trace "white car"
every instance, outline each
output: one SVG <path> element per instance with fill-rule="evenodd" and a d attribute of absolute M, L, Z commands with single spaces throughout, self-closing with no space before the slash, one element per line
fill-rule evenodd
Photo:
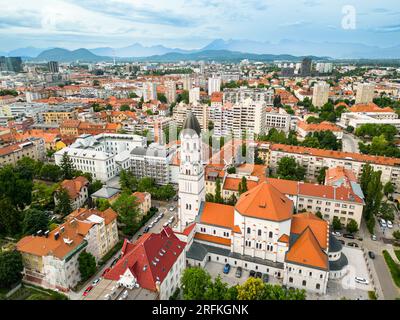
<path fill-rule="evenodd" d="M 165 222 L 163 225 L 163 227 L 167 227 L 169 224 L 169 222 Z"/>
<path fill-rule="evenodd" d="M 175 210 L 175 207 L 173 206 L 171 207 L 170 208 L 169 210 L 171 211 L 171 212 Z"/>
<path fill-rule="evenodd" d="M 368 285 L 369 283 L 367 279 L 360 277 L 355 277 L 355 282 L 362 284 Z"/>
<path fill-rule="evenodd" d="M 390 230 L 391 228 L 392 230 L 393 226 L 392 222 L 388 220 L 387 222 L 387 226 Z"/>
<path fill-rule="evenodd" d="M 99 281 L 100 283 L 100 278 L 95 279 L 92 283 L 92 286 L 96 286 L 98 283 Z"/>
<path fill-rule="evenodd" d="M 332 232 L 332 235 L 339 237 L 343 236 L 342 235 L 340 232 Z"/>
<path fill-rule="evenodd" d="M 377 239 L 376 235 L 372 234 L 371 237 L 372 240 L 374 241 L 378 240 Z"/>
<path fill-rule="evenodd" d="M 380 219 L 380 224 L 382 228 L 387 227 L 386 221 L 384 219 Z"/>

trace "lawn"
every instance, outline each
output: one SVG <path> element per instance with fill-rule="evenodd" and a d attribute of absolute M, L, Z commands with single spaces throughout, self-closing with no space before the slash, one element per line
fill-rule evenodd
<path fill-rule="evenodd" d="M 400 265 L 395 262 L 390 254 L 385 250 L 383 250 L 383 255 L 385 260 L 387 264 L 393 279 L 396 285 L 396 286 L 400 288 Z"/>
<path fill-rule="evenodd" d="M 22 287 L 11 296 L 7 299 L 12 300 L 66 300 L 69 298 L 64 295 L 60 293 L 50 290 L 36 287 L 23 285 Z"/>

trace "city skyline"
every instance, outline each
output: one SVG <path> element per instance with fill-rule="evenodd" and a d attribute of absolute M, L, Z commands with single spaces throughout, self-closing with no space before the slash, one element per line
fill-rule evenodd
<path fill-rule="evenodd" d="M 400 45 L 392 40 L 400 36 L 400 26 L 397 22 L 400 15 L 400 5 L 394 1 L 388 0 L 378 3 L 374 1 L 337 1 L 333 4 L 326 1 L 308 0 L 301 1 L 287 0 L 285 6 L 268 1 L 173 0 L 166 3 L 158 1 L 135 1 L 121 0 L 83 1 L 39 0 L 32 3 L 21 0 L 17 0 L 3 5 L 3 9 L 0 13 L 0 34 L 4 40 L 0 46 L 0 51 L 5 52 L 18 48 L 32 46 L 41 48 L 60 47 L 68 49 L 106 47 L 117 48 L 139 43 L 145 46 L 161 45 L 173 48 L 192 49 L 200 49 L 216 39 L 246 40 L 250 53 L 254 42 L 270 44 L 271 50 L 283 43 L 285 52 L 264 52 L 268 53 L 295 53 L 299 42 L 322 43 L 333 43 L 332 50 L 344 43 L 348 43 L 385 48 Z M 342 24 L 346 15 L 355 13 L 354 25 L 349 27 Z M 297 6 L 296 10 L 288 9 Z"/>

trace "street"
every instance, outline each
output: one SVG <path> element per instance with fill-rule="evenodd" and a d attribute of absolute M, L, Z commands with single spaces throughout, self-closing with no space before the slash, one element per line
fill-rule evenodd
<path fill-rule="evenodd" d="M 175 219 L 171 226 L 170 224 L 171 229 L 177 221 L 177 202 L 173 201 L 168 202 L 154 201 L 152 203 L 153 206 L 158 208 L 159 211 L 141 228 L 132 236 L 131 241 L 134 242 L 139 238 L 139 236 L 144 234 L 144 229 L 151 224 L 162 211 L 164 215 L 148 232 L 154 233 L 158 233 L 162 230 L 163 226 L 168 220 L 168 219 L 174 215 Z M 71 291 L 69 294 L 70 300 L 79 300 L 84 299 L 83 294 L 87 287 L 91 285 L 94 280 L 102 277 L 103 272 L 108 268 L 111 267 L 112 262 L 117 259 L 120 254 L 119 250 L 112 258 L 108 260 L 106 264 L 101 267 L 96 274 L 89 279 L 81 288 L 78 292 Z M 174 211 L 169 211 L 172 206 L 174 207 Z"/>
<path fill-rule="evenodd" d="M 347 152 L 355 153 L 359 153 L 358 139 L 355 138 L 352 134 L 344 133 L 343 132 L 342 145 L 342 151 Z"/>

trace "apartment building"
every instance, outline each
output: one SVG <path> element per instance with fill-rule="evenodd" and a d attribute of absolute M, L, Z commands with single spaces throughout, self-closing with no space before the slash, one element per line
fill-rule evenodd
<path fill-rule="evenodd" d="M 290 115 L 286 113 L 282 113 L 272 112 L 267 111 L 265 115 L 265 132 L 267 133 L 270 129 L 274 128 L 278 130 L 279 131 L 283 131 L 287 134 L 290 130 L 291 117 Z"/>
<path fill-rule="evenodd" d="M 218 106 L 210 107 L 210 119 L 214 124 L 214 132 L 215 136 L 233 135 L 235 138 L 239 138 L 246 134 L 249 136 L 261 134 L 265 133 L 266 127 L 266 106 L 264 102 L 255 102 L 249 98 L 241 102 L 233 104 L 228 103 L 223 105 L 222 107 Z"/>
<path fill-rule="evenodd" d="M 331 223 L 336 216 L 343 225 L 347 225 L 350 219 L 355 220 L 360 227 L 364 202 L 364 196 L 360 188 L 355 188 L 343 186 L 339 186 L 321 185 L 281 179 L 268 178 L 267 181 L 269 183 L 293 201 L 294 207 L 297 211 L 307 210 L 307 212 L 315 213 L 320 212 L 323 218 Z"/>
<path fill-rule="evenodd" d="M 134 192 L 133 194 L 137 199 L 138 206 L 142 216 L 147 214 L 149 211 L 151 207 L 151 194 L 148 192 Z"/>
<path fill-rule="evenodd" d="M 176 91 L 176 82 L 170 80 L 164 82 L 165 89 L 165 93 L 167 100 L 168 103 L 170 104 L 176 101 L 176 96 L 177 98 Z"/>
<path fill-rule="evenodd" d="M 372 102 L 374 97 L 374 93 L 375 85 L 370 83 L 360 83 L 357 85 L 355 103 L 358 104 L 367 104 Z"/>
<path fill-rule="evenodd" d="M 343 131 L 341 128 L 334 124 L 330 122 L 326 121 L 316 124 L 312 123 L 313 124 L 308 124 L 307 122 L 299 120 L 300 121 L 297 121 L 296 131 L 298 135 L 298 137 L 302 140 L 309 134 L 315 133 L 316 132 L 329 131 L 331 132 L 335 135 L 337 139 L 341 140 L 343 136 Z"/>
<path fill-rule="evenodd" d="M 131 150 L 129 158 L 130 164 L 130 169 L 134 176 L 138 178 L 149 177 L 154 179 L 156 184 L 161 185 L 165 185 L 171 183 L 170 165 L 175 154 L 176 150 L 157 143 L 153 143 L 146 147 L 137 147 Z"/>
<path fill-rule="evenodd" d="M 65 189 L 68 193 L 71 200 L 71 206 L 73 210 L 75 210 L 82 207 L 88 198 L 88 193 L 89 181 L 84 176 L 80 176 L 70 180 L 65 180 L 61 182 L 60 188 Z M 57 206 L 58 199 L 55 193 L 54 201 Z"/>
<path fill-rule="evenodd" d="M 145 82 L 143 85 L 143 90 L 142 95 L 143 99 L 145 102 L 153 100 L 157 100 L 157 84 L 153 82 Z"/>
<path fill-rule="evenodd" d="M 69 156 L 76 169 L 85 172 L 91 173 L 94 179 L 98 179 L 105 182 L 114 177 L 119 173 L 121 169 L 128 169 L 130 165 L 130 151 L 137 147 L 143 147 L 147 145 L 146 138 L 141 136 L 135 135 L 117 134 L 105 133 L 94 136 L 90 135 L 82 135 L 71 145 L 55 153 L 55 163 L 60 166 L 64 152 Z"/>
<path fill-rule="evenodd" d="M 44 122 L 47 124 L 61 124 L 63 121 L 68 120 L 72 120 L 77 119 L 78 112 L 76 110 L 74 106 L 69 106 L 71 107 L 65 106 L 54 106 L 54 107 L 46 112 L 43 113 Z"/>
<path fill-rule="evenodd" d="M 46 154 L 45 143 L 44 139 L 40 138 L 32 138 L 19 142 L 13 143 L 0 147 L 0 166 L 10 165 L 14 165 L 20 160 L 24 157 L 28 157 L 35 160 L 43 160 Z"/>
<path fill-rule="evenodd" d="M 209 78 L 208 81 L 208 95 L 210 96 L 215 92 L 219 92 L 221 88 L 221 78 L 213 76 L 214 77 Z"/>
<path fill-rule="evenodd" d="M 225 88 L 223 91 L 223 103 L 229 102 L 233 104 L 243 102 L 249 98 L 255 102 L 262 102 L 269 106 L 273 106 L 274 93 L 274 89 L 259 88 L 255 88 L 242 87 L 238 88 Z"/>
<path fill-rule="evenodd" d="M 66 222 L 60 225 L 52 231 L 45 230 L 41 230 L 34 235 L 24 237 L 17 244 L 17 250 L 21 253 L 24 267 L 23 274 L 24 281 L 47 288 L 56 289 L 64 292 L 68 292 L 76 286 L 81 279 L 78 258 L 81 252 L 86 251 L 94 255 L 97 261 L 101 258 L 118 242 L 117 220 L 117 214 L 110 208 L 103 212 L 95 210 L 79 209 L 67 216 Z"/>
<path fill-rule="evenodd" d="M 368 163 L 376 171 L 380 170 L 382 173 L 381 180 L 383 184 L 390 182 L 395 186 L 396 192 L 400 192 L 400 159 L 380 156 L 376 156 L 345 152 L 302 147 L 278 144 L 270 144 L 269 166 L 273 172 L 276 172 L 279 160 L 284 157 L 292 157 L 300 164 L 304 166 L 306 170 L 306 179 L 310 181 L 315 181 L 321 169 L 325 167 L 330 168 L 340 166 L 352 171 L 359 180 L 362 173 L 363 166 Z"/>
<path fill-rule="evenodd" d="M 189 90 L 189 103 L 191 104 L 198 103 L 200 100 L 200 88 L 198 87 L 194 87 Z"/>
<path fill-rule="evenodd" d="M 317 107 L 321 107 L 328 102 L 329 95 L 329 91 L 330 85 L 323 81 L 320 81 L 314 85 L 313 90 L 312 104 Z"/>

